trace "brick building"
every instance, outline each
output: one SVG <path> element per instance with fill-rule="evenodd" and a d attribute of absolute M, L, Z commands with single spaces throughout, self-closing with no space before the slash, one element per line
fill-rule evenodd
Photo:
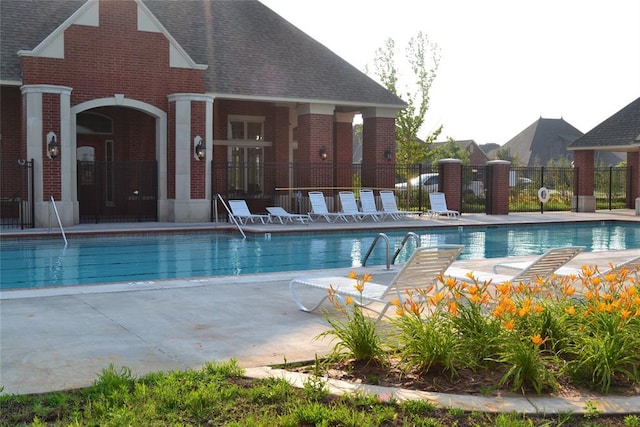
<path fill-rule="evenodd" d="M 288 168 L 266 173 L 263 164 L 327 164 L 350 163 L 352 155 L 352 120 L 357 113 L 363 117 L 363 167 L 386 161 L 395 150 L 395 115 L 404 105 L 403 101 L 257 1 L 73 0 L 1 0 L 0 5 L 1 31 L 0 92 L 0 127 L 1 197 L 16 197 L 12 165 L 29 163 L 33 169 L 34 226 L 46 226 L 52 196 L 65 226 L 75 224 L 100 212 L 122 211 L 124 219 L 144 211 L 152 220 L 175 222 L 201 222 L 211 220 L 214 194 L 255 195 L 274 200 L 276 188 L 293 188 L 293 179 Z M 332 177 L 319 174 L 298 174 L 294 185 L 304 188 L 336 185 Z M 363 186 L 393 186 L 394 174 L 363 174 Z"/>

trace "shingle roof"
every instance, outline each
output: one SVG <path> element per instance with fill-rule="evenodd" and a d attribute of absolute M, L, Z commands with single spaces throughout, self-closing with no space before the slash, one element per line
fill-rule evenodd
<path fill-rule="evenodd" d="M 640 150 L 640 98 L 637 98 L 625 107 L 601 123 L 571 144 L 569 148 L 573 150 L 593 149 L 598 150 L 634 151 Z"/>
<path fill-rule="evenodd" d="M 584 134 L 580 131 L 562 119 L 554 119 L 540 118 L 506 143 L 503 147 L 509 149 L 511 155 L 527 166 L 545 165 L 552 159 L 556 160 L 562 157 L 568 157 L 571 153 L 567 153 L 567 146 L 578 138 Z"/>
<path fill-rule="evenodd" d="M 208 65 L 206 76 L 207 92 L 219 95 L 257 97 L 299 101 L 324 101 L 343 105 L 405 107 L 405 102 L 258 1 L 192 0 L 175 1 L 159 0 L 143 0 L 143 2 L 195 62 Z M 2 0 L 0 4 L 2 52 L 0 71 L 0 80 L 20 80 L 20 65 L 16 52 L 21 49 L 32 49 L 85 2 L 80 0 Z"/>

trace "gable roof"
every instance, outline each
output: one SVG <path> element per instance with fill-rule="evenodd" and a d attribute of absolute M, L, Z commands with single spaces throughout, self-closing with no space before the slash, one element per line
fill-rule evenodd
<path fill-rule="evenodd" d="M 562 157 L 567 157 L 571 154 L 567 152 L 568 145 L 584 134 L 563 119 L 547 119 L 541 117 L 517 135 L 505 143 L 503 147 L 509 149 L 511 155 L 527 166 L 534 166 L 545 165 L 551 160 L 556 160 Z"/>
<path fill-rule="evenodd" d="M 570 150 L 578 150 L 617 151 L 621 152 L 636 151 L 640 151 L 640 97 L 635 100 L 572 143 L 569 147 Z"/>
<path fill-rule="evenodd" d="M 139 0 L 146 6 L 192 59 L 199 64 L 206 64 L 206 91 L 219 97 L 278 101 L 336 103 L 336 111 L 352 111 L 357 107 L 384 107 L 396 109 L 404 108 L 407 104 L 382 86 L 258 1 L 195 0 L 191 1 Z M 81 0 L 2 0 L 0 4 L 1 34 L 0 82 L 20 84 L 20 60 L 16 53 L 20 50 L 30 50 L 34 48 L 87 1 Z"/>

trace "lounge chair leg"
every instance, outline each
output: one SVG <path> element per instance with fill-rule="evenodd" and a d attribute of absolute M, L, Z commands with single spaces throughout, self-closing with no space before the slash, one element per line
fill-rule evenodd
<path fill-rule="evenodd" d="M 300 310 L 307 312 L 312 312 L 318 309 L 322 304 L 329 296 L 326 292 L 325 295 L 316 305 L 311 308 L 306 307 L 302 302 L 295 291 L 294 285 L 296 281 L 295 279 L 290 282 L 289 286 L 291 295 L 293 300 Z"/>

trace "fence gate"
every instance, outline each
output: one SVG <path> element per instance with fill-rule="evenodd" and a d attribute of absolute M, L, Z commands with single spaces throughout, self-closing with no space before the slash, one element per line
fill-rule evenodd
<path fill-rule="evenodd" d="M 157 221 L 157 162 L 93 162 L 79 161 L 77 167 L 78 196 L 80 219 L 80 223 L 121 222 L 150 222 Z"/>

